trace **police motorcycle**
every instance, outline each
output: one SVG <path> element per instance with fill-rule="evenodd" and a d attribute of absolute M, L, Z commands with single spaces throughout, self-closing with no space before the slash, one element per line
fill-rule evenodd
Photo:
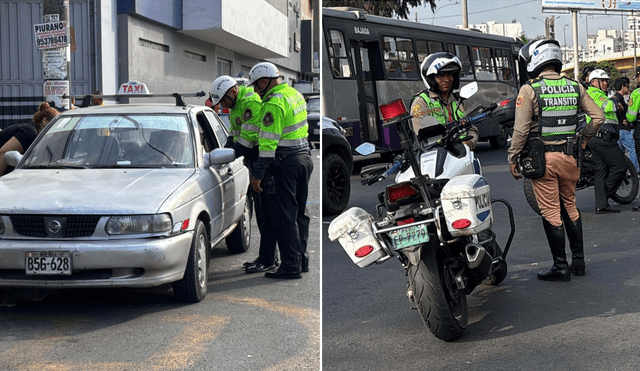
<path fill-rule="evenodd" d="M 515 231 L 513 213 L 508 201 L 498 199 L 490 200 L 488 181 L 482 176 L 480 162 L 460 139 L 468 126 L 484 119 L 496 107 L 480 108 L 461 120 L 442 125 L 434 117 L 425 116 L 418 130 L 411 130 L 411 117 L 401 99 L 379 106 L 386 125 L 397 125 L 403 152 L 395 158 L 392 165 L 373 165 L 362 169 L 362 184 L 370 185 L 382 180 L 400 170 L 393 183 L 378 195 L 377 214 L 375 218 L 362 208 L 353 207 L 331 221 L 328 232 L 331 241 L 338 240 L 353 262 L 361 268 L 384 262 L 395 256 L 399 259 L 408 279 L 407 296 L 416 308 L 423 322 L 438 339 L 452 341 L 462 336 L 468 322 L 467 296 L 487 277 L 496 285 L 503 281 L 507 274 L 506 256 Z M 512 230 L 503 252 L 499 246 L 491 229 L 493 218 L 492 205 L 495 201 L 507 205 Z M 460 94 L 464 99 L 477 92 L 477 85 L 473 83 L 462 88 Z M 373 145 L 366 143 L 355 149 L 362 155 L 372 154 L 375 149 Z"/>
<path fill-rule="evenodd" d="M 640 179 L 633 163 L 626 155 L 625 162 L 627 171 L 624 178 L 611 198 L 615 202 L 619 204 L 628 204 L 634 201 L 637 196 L 640 189 Z M 580 168 L 580 176 L 576 185 L 576 191 L 594 186 L 594 179 L 596 171 L 594 157 L 588 145 L 582 150 L 581 142 L 577 141 L 574 147 L 573 153 L 577 160 L 578 167 Z M 531 179 L 524 178 L 523 189 L 526 200 L 533 211 L 540 215 L 541 214 L 533 189 Z M 577 133 L 586 123 L 584 117 L 584 113 L 581 113 L 580 123 L 578 126 Z M 580 141 L 583 138 L 578 137 Z"/>

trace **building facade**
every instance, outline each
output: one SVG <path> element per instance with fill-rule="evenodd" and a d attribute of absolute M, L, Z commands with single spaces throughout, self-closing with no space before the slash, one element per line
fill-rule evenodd
<path fill-rule="evenodd" d="M 101 90 L 104 94 L 115 94 L 122 83 L 133 80 L 144 82 L 152 93 L 163 93 L 208 91 L 213 80 L 222 74 L 247 76 L 251 67 L 260 61 L 270 61 L 277 65 L 288 83 L 317 80 L 320 71 L 314 64 L 318 51 L 319 0 L 69 0 L 69 23 L 74 29 L 77 48 L 70 58 L 70 91 L 79 96 Z M 41 54 L 35 47 L 33 25 L 43 22 L 43 0 L 0 0 L 0 104 L 0 128 L 29 119 L 43 98 L 43 78 Z M 203 104 L 205 99 L 187 98 L 188 103 Z"/>

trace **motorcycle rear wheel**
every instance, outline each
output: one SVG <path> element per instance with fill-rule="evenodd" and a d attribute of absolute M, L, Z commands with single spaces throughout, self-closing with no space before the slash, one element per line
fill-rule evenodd
<path fill-rule="evenodd" d="M 611 199 L 620 204 L 628 204 L 634 201 L 638 194 L 639 186 L 640 186 L 637 172 L 632 162 L 629 158 L 625 156 L 626 163 L 627 167 L 627 171 L 625 177 L 613 196 L 611 196 Z"/>
<path fill-rule="evenodd" d="M 422 259 L 417 266 L 411 265 L 408 272 L 410 286 L 413 292 L 413 299 L 422 320 L 429 330 L 438 338 L 445 341 L 454 341 L 462 335 L 468 323 L 468 311 L 465 293 L 458 289 L 453 276 L 447 268 L 444 260 L 452 255 L 448 248 L 439 246 L 435 247 L 424 246 L 422 253 Z"/>

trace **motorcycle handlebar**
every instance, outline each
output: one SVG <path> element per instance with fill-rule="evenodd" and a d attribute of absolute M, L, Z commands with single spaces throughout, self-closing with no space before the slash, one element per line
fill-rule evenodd
<path fill-rule="evenodd" d="M 374 174 L 361 181 L 361 184 L 366 185 L 371 185 L 377 183 L 377 182 L 386 179 L 390 175 L 397 171 L 401 168 L 403 159 L 399 155 L 399 157 L 395 159 L 391 167 L 383 173 L 378 175 L 379 174 Z"/>

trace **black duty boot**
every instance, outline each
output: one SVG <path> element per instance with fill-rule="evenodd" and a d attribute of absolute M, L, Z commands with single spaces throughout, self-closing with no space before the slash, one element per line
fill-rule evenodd
<path fill-rule="evenodd" d="M 564 223 L 572 254 L 572 257 L 570 267 L 570 272 L 577 276 L 584 276 L 585 274 L 586 267 L 584 259 L 583 234 L 581 218 L 581 214 L 576 221 L 572 221 L 568 216 L 563 217 Z"/>
<path fill-rule="evenodd" d="M 565 282 L 570 281 L 570 273 L 566 258 L 565 247 L 565 233 L 563 225 L 556 227 L 551 224 L 543 218 L 543 225 L 553 258 L 553 266 L 548 270 L 537 274 L 538 279 L 546 281 L 560 281 Z"/>

